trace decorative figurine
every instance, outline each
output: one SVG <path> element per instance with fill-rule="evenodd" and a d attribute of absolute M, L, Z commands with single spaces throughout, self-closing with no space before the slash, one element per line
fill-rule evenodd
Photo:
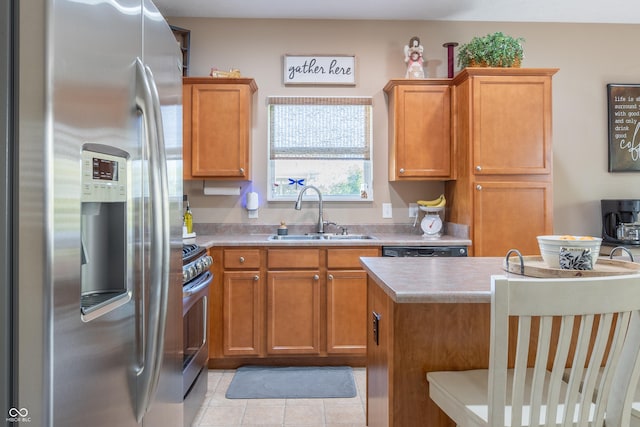
<path fill-rule="evenodd" d="M 416 35 L 410 39 L 409 44 L 404 46 L 405 60 L 407 64 L 407 69 L 405 77 L 406 78 L 420 79 L 425 77 L 423 66 L 423 47 L 420 43 L 420 40 Z"/>

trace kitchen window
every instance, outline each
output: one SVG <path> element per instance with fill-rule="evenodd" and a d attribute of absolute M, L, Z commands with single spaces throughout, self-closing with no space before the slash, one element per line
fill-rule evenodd
<path fill-rule="evenodd" d="M 371 159 L 372 143 L 372 97 L 268 97 L 269 183 L 270 187 L 268 201 L 295 200 L 301 188 L 305 185 L 313 185 L 321 191 L 324 200 L 337 201 L 372 201 L 372 164 Z"/>

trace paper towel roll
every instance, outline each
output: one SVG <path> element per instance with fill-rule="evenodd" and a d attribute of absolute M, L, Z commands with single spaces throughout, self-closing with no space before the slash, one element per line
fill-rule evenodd
<path fill-rule="evenodd" d="M 246 195 L 246 209 L 249 210 L 257 210 L 259 207 L 259 202 L 258 193 L 256 192 L 248 192 Z"/>

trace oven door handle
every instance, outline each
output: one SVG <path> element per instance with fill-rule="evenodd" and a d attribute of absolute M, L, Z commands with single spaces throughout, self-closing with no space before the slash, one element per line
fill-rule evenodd
<path fill-rule="evenodd" d="M 208 297 L 208 288 L 211 283 L 213 279 L 213 274 L 209 271 L 207 271 L 194 280 L 201 282 L 191 288 L 187 289 L 183 289 L 183 316 L 199 301 L 203 299 Z"/>
<path fill-rule="evenodd" d="M 213 275 L 209 272 L 208 271 L 202 274 L 207 277 L 202 279 L 202 283 L 200 283 L 193 287 L 183 291 L 183 297 L 190 297 L 198 293 L 205 288 L 209 286 L 213 279 Z"/>

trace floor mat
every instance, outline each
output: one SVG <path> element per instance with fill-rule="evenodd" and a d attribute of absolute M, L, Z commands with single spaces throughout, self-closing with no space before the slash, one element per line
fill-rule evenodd
<path fill-rule="evenodd" d="M 357 393 L 352 368 L 347 366 L 331 367 L 283 367 L 261 366 L 245 366 L 238 368 L 226 393 L 226 397 L 230 399 L 250 399 L 265 398 L 272 399 L 295 398 L 348 398 L 355 397 Z"/>

